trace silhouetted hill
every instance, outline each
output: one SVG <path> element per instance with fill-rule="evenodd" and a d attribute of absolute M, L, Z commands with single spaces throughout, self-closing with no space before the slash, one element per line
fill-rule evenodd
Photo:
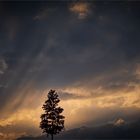
<path fill-rule="evenodd" d="M 114 123 L 109 123 L 104 125 L 93 127 L 82 127 L 69 130 L 62 133 L 57 136 L 55 136 L 55 139 L 140 139 L 140 121 L 136 121 L 132 123 L 124 123 L 117 125 Z M 41 136 L 39 137 L 34 138 L 32 137 L 25 137 L 19 138 L 16 140 L 45 140 L 46 138 L 46 136 Z"/>

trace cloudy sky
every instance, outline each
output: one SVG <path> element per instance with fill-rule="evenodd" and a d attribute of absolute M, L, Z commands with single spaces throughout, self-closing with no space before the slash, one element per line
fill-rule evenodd
<path fill-rule="evenodd" d="M 22 135 L 41 135 L 41 130 L 39 129 L 40 115 L 42 112 L 41 106 L 45 100 L 47 94 L 50 89 L 56 89 L 61 99 L 60 105 L 64 108 L 64 114 L 66 118 L 65 123 L 66 129 L 87 125 L 96 125 L 112 121 L 120 117 L 127 122 L 138 119 L 140 112 L 140 25 L 140 1 L 131 2 L 126 0 L 121 2 L 115 1 L 72 1 L 47 1 L 37 2 L 39 1 L 8 2 L 0 1 L 0 138 L 4 140 L 11 140 Z"/>

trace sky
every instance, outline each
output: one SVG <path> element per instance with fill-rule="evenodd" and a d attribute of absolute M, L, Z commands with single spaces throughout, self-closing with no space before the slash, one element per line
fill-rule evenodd
<path fill-rule="evenodd" d="M 72 1 L 11 1 L 0 1 L 0 139 L 5 140 L 12 140 L 23 135 L 41 135 L 41 131 L 39 127 L 40 117 L 42 110 L 42 106 L 50 89 L 55 89 L 58 93 L 61 100 L 59 105 L 64 108 L 65 122 L 65 128 L 69 129 L 81 126 L 92 126 L 114 121 L 119 118 L 123 119 L 127 123 L 139 119 L 140 111 L 140 26 L 140 1 L 130 1 L 126 0 L 122 1 L 84 1 L 78 1 L 74 0 Z"/>

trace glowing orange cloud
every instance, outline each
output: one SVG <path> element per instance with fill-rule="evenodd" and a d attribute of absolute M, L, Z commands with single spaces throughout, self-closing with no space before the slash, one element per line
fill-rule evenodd
<path fill-rule="evenodd" d="M 77 14 L 79 19 L 83 19 L 89 14 L 90 10 L 89 4 L 87 3 L 79 2 L 74 4 L 70 7 L 70 11 L 76 14 Z"/>

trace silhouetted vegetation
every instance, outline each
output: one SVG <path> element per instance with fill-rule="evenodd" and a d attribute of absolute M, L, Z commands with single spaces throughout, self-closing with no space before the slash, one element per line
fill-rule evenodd
<path fill-rule="evenodd" d="M 52 139 L 53 140 L 53 135 L 55 135 L 62 131 L 64 128 L 64 118 L 66 118 L 62 115 L 60 114 L 63 112 L 63 108 L 59 107 L 58 106 L 59 101 L 60 103 L 60 99 L 58 97 L 57 91 L 56 93 L 55 90 L 50 90 L 48 94 L 48 98 L 43 105 L 43 107 L 42 107 L 45 112 L 45 113 L 41 115 L 41 117 L 40 128 L 43 129 L 43 133 L 46 133 L 48 137 L 50 134 Z"/>

